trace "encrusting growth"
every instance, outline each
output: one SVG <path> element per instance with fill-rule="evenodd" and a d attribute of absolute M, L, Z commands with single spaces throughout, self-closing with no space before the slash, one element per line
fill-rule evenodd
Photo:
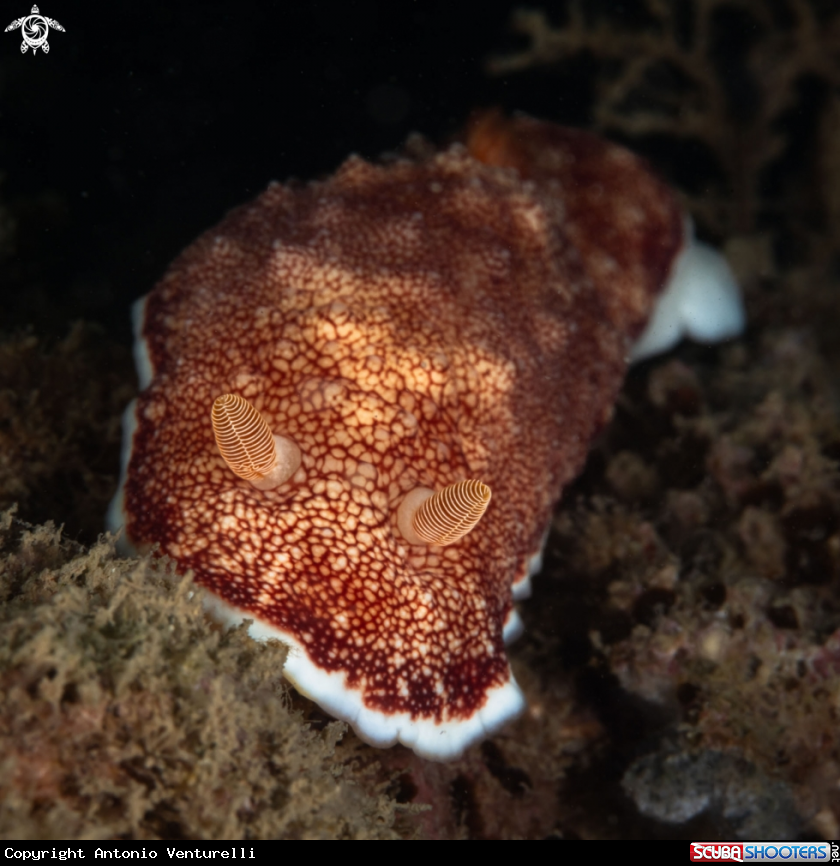
<path fill-rule="evenodd" d="M 471 531 L 485 513 L 491 498 L 491 488 L 477 480 L 471 479 L 449 485 L 437 493 L 427 488 L 416 488 L 407 494 L 398 510 L 398 526 L 403 537 L 412 544 L 429 544 L 443 546 L 455 543 Z"/>
<path fill-rule="evenodd" d="M 280 486 L 292 477 L 301 464 L 301 454 L 296 444 L 286 437 L 273 435 L 271 429 L 257 409 L 245 399 L 236 394 L 223 394 L 214 401 L 211 414 L 215 440 L 222 457 L 232 472 L 259 489 L 266 490 Z"/>

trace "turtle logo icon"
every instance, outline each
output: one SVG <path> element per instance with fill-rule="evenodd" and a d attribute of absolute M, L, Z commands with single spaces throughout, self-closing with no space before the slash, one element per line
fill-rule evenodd
<path fill-rule="evenodd" d="M 52 28 L 58 31 L 64 32 L 64 28 L 55 20 L 40 14 L 37 5 L 33 5 L 30 15 L 15 20 L 5 28 L 5 33 L 21 27 L 23 40 L 20 52 L 25 53 L 30 46 L 35 56 L 39 47 L 45 54 L 49 52 L 49 44 L 47 40 L 48 30 Z"/>

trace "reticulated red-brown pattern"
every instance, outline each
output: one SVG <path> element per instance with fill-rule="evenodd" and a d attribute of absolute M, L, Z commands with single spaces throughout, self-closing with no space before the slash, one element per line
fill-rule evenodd
<path fill-rule="evenodd" d="M 470 719 L 484 704 L 490 691 L 511 680 L 501 631 L 512 610 L 511 584 L 524 578 L 564 485 L 581 469 L 592 436 L 609 419 L 632 339 L 639 332 L 681 242 L 680 209 L 664 186 L 631 153 L 590 136 L 524 118 L 493 121 L 469 140 L 423 161 L 398 160 L 379 167 L 352 156 L 330 179 L 295 188 L 272 185 L 255 201 L 234 211 L 183 253 L 148 298 L 142 330 L 154 377 L 137 402 L 137 426 L 124 494 L 130 539 L 154 543 L 214 594 L 294 639 L 320 671 L 340 673 L 368 710 L 420 719 Z M 216 448 L 209 413 L 221 393 L 238 393 L 301 448 L 302 474 L 276 490 L 258 491 L 229 471 Z M 451 546 L 408 545 L 396 529 L 396 511 L 407 492 L 419 486 L 435 489 L 479 477 L 494 495 L 477 528 Z"/>

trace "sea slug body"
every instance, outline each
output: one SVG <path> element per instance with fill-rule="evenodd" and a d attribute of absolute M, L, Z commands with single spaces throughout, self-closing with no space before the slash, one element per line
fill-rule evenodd
<path fill-rule="evenodd" d="M 507 662 L 504 644 L 520 627 L 513 601 L 527 595 L 554 506 L 563 488 L 581 469 L 593 436 L 607 423 L 631 353 L 662 290 L 680 267 L 686 272 L 665 294 L 672 311 L 652 338 L 651 351 L 669 345 L 691 326 L 697 291 L 719 296 L 724 313 L 703 339 L 728 336 L 741 326 L 738 292 L 720 259 L 682 264 L 694 248 L 676 197 L 634 155 L 593 135 L 530 119 L 483 115 L 473 124 L 464 145 L 376 166 L 353 156 L 328 180 L 293 187 L 273 184 L 255 201 L 234 211 L 180 255 L 157 287 L 136 307 L 137 357 L 142 393 L 127 412 L 123 481 L 108 518 L 137 548 L 154 544 L 211 592 L 213 610 L 228 621 L 251 619 L 253 636 L 280 639 L 292 647 L 284 673 L 301 690 L 376 746 L 402 742 L 427 758 L 448 760 L 519 713 L 525 703 Z M 432 518 L 463 522 L 463 531 L 415 536 L 398 517 L 404 500 L 449 489 Z M 252 471 L 218 406 L 219 451 L 211 414 L 216 400 L 233 394 L 228 406 L 253 422 L 254 439 L 269 457 Z M 299 456 L 266 490 L 256 483 L 271 469 L 271 439 Z M 413 516 L 410 525 L 421 528 L 433 519 Z"/>

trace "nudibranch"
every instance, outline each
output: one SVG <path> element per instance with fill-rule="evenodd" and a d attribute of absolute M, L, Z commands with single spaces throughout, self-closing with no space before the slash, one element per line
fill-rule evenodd
<path fill-rule="evenodd" d="M 234 211 L 180 255 L 155 289 L 135 306 L 136 356 L 142 393 L 127 411 L 122 483 L 109 513 L 109 524 L 139 549 L 154 545 L 209 591 L 213 611 L 228 622 L 250 619 L 254 637 L 279 639 L 291 648 L 283 673 L 296 687 L 375 746 L 401 742 L 429 759 L 450 759 L 518 714 L 525 704 L 506 657 L 505 643 L 521 629 L 514 602 L 528 595 L 554 507 L 564 486 L 580 471 L 593 436 L 607 423 L 629 359 L 668 347 L 687 333 L 712 341 L 739 331 L 743 317 L 737 287 L 719 255 L 695 243 L 674 194 L 634 154 L 588 133 L 526 118 L 487 114 L 474 121 L 463 144 L 371 164 L 353 155 L 328 179 L 303 185 L 272 185 L 253 202 Z"/>

